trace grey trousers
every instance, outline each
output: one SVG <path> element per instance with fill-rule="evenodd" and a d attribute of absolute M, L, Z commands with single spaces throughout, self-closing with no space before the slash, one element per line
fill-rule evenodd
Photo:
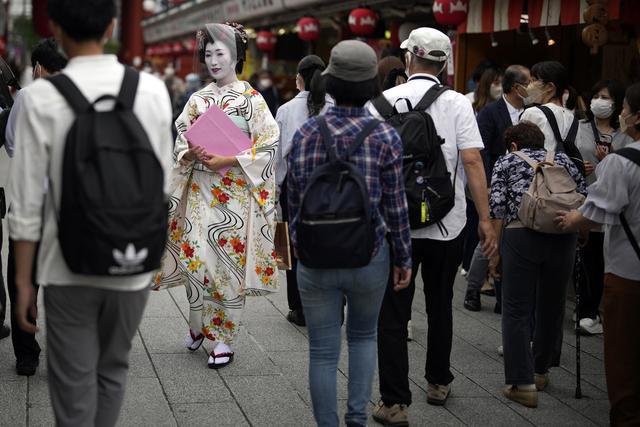
<path fill-rule="evenodd" d="M 573 234 L 544 234 L 525 228 L 506 228 L 504 232 L 502 247 L 502 331 L 506 384 L 533 384 L 533 372 L 544 374 L 553 366 L 558 366 L 562 344 L 564 315 L 567 286 L 571 278 L 574 264 L 577 236 Z M 532 318 L 535 314 L 535 327 L 533 339 L 533 347 L 530 346 Z"/>
<path fill-rule="evenodd" d="M 44 293 L 46 325 L 49 385 L 51 400 L 57 427 L 114 426 L 118 418 L 124 395 L 132 340 L 140 323 L 149 293 L 148 289 L 133 292 L 113 291 L 77 286 L 47 286 Z"/>

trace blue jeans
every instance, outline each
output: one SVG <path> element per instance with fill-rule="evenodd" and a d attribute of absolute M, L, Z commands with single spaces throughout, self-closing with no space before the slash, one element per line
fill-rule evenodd
<path fill-rule="evenodd" d="M 341 321 L 343 306 L 343 295 L 347 300 L 347 338 L 349 349 L 348 407 L 345 417 L 345 422 L 363 425 L 367 425 L 367 407 L 371 394 L 371 390 L 377 355 L 377 323 L 382 301 L 388 281 L 390 266 L 389 246 L 385 240 L 378 253 L 367 266 L 355 269 L 310 269 L 299 263 L 297 279 L 309 334 L 310 363 L 309 370 L 309 382 L 314 414 L 318 426 L 340 426 L 337 413 L 336 378 L 341 342 Z"/>

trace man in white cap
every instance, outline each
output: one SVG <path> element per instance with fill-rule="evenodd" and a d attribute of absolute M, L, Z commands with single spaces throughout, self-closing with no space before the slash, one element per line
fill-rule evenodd
<path fill-rule="evenodd" d="M 465 96 L 452 90 L 446 90 L 425 110 L 433 119 L 438 135 L 446 141 L 441 147 L 449 173 L 454 181 L 455 205 L 441 221 L 442 228 L 434 225 L 411 231 L 412 239 L 413 277 L 409 288 L 398 292 L 386 291 L 380 315 L 378 333 L 378 351 L 381 400 L 374 413 L 374 419 L 386 425 L 408 425 L 406 409 L 411 403 L 408 375 L 407 325 L 410 315 L 418 268 L 422 263 L 422 268 L 428 325 L 426 372 L 428 387 L 427 399 L 430 404 L 443 405 L 450 393 L 453 376 L 450 369 L 450 356 L 452 341 L 452 301 L 454 280 L 462 258 L 463 244 L 461 232 L 466 222 L 466 205 L 464 187 L 465 172 L 480 219 L 478 231 L 485 253 L 495 253 L 497 249 L 496 236 L 489 218 L 487 186 L 483 164 L 480 153 L 483 145 L 471 104 Z M 409 38 L 402 43 L 401 48 L 406 50 L 406 66 L 409 77 L 408 82 L 385 91 L 384 97 L 401 112 L 407 112 L 407 99 L 412 106 L 417 106 L 428 90 L 441 82 L 436 78 L 443 70 L 451 53 L 451 43 L 446 34 L 431 28 L 418 28 L 410 33 Z M 382 117 L 370 103 L 367 107 L 375 116 Z"/>

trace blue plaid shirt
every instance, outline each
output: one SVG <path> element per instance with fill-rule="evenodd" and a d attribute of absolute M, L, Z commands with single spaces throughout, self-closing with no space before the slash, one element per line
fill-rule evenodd
<path fill-rule="evenodd" d="M 390 234 L 393 250 L 394 265 L 406 268 L 411 268 L 411 241 L 402 169 L 402 142 L 396 131 L 386 123 L 380 123 L 349 160 L 363 172 L 369 193 L 375 227 L 375 235 L 374 257 L 381 246 L 387 232 Z M 288 173 L 287 178 L 288 204 L 290 223 L 290 236 L 293 246 L 297 249 L 296 229 L 299 219 L 301 199 L 309 178 L 316 167 L 326 162 L 328 158 L 316 119 L 311 117 L 295 134 L 292 141 L 293 148 L 288 157 Z M 332 107 L 326 112 L 325 117 L 329 130 L 335 139 L 339 156 L 343 159 L 349 145 L 359 133 L 373 118 L 365 108 L 354 108 Z"/>

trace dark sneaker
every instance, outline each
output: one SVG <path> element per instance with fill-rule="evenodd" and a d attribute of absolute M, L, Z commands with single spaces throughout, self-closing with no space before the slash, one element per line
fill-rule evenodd
<path fill-rule="evenodd" d="M 24 376 L 31 376 L 35 375 L 35 373 L 39 364 L 39 358 L 34 360 L 20 360 L 16 362 L 16 371 L 17 375 Z"/>
<path fill-rule="evenodd" d="M 8 326 L 4 325 L 3 325 L 1 326 L 0 327 L 0 339 L 3 339 L 9 336 L 10 334 L 10 329 Z"/>
<path fill-rule="evenodd" d="M 476 291 L 468 291 L 465 297 L 464 304 L 464 308 L 470 311 L 474 311 L 476 312 L 481 310 L 480 292 Z"/>
<path fill-rule="evenodd" d="M 392 427 L 402 427 L 409 426 L 408 419 L 408 410 L 406 405 L 400 404 L 396 404 L 389 406 L 384 405 L 383 401 L 379 401 L 373 412 L 372 417 L 375 421 L 385 426 Z"/>
<path fill-rule="evenodd" d="M 288 315 L 286 317 L 288 321 L 302 327 L 306 326 L 306 322 L 304 314 L 302 308 L 300 308 L 293 310 L 289 311 Z"/>

